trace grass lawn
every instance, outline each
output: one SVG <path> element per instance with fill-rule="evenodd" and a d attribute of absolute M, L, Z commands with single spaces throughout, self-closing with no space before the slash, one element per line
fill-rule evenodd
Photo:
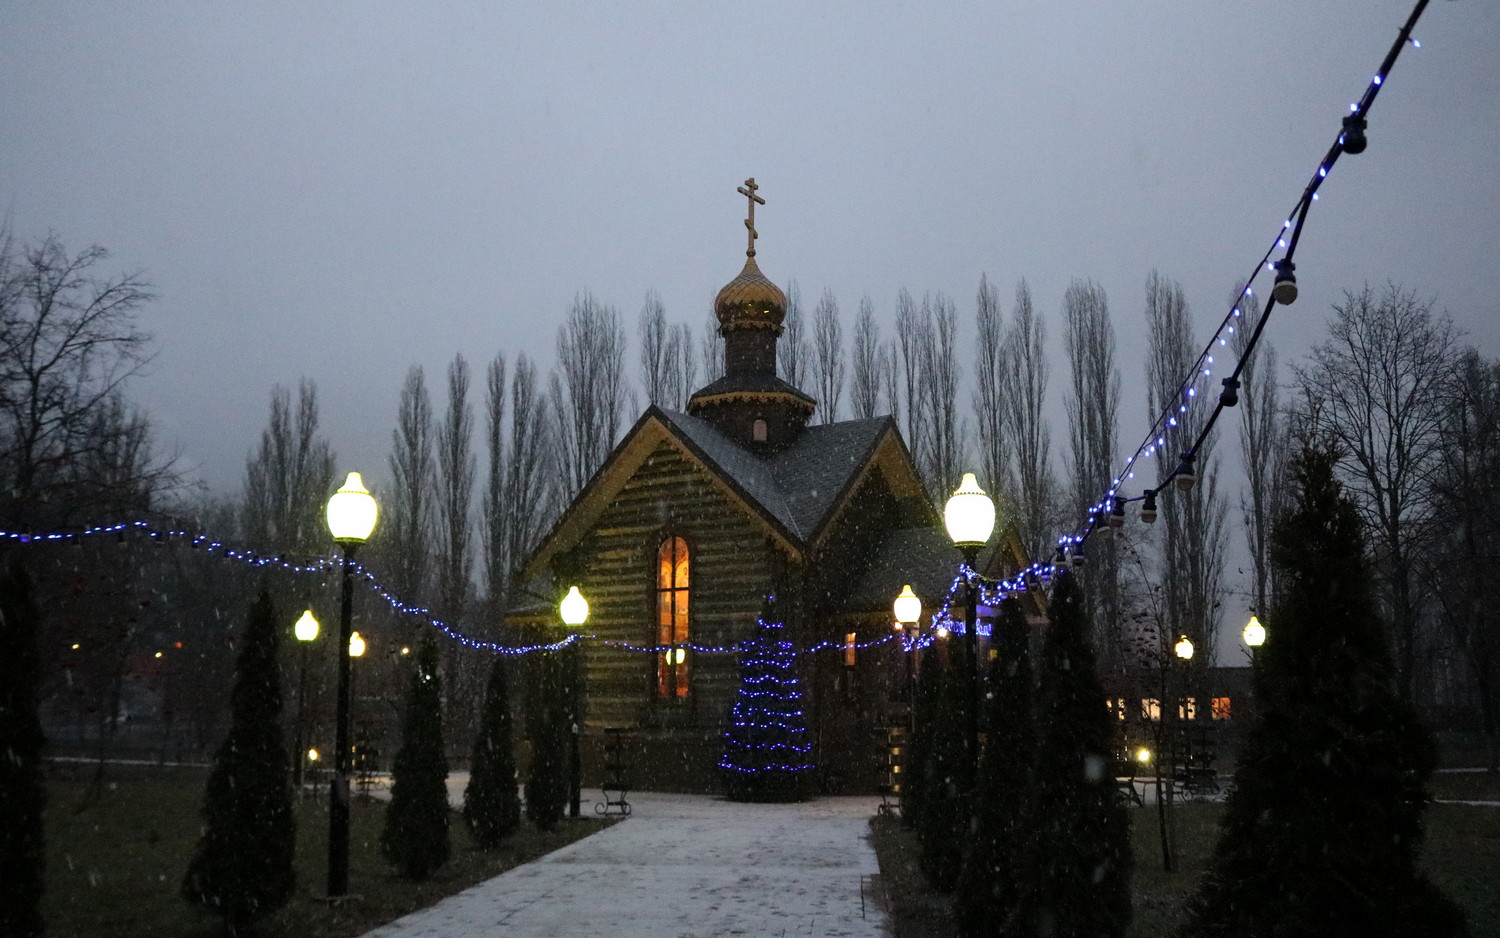
<path fill-rule="evenodd" d="M 1131 813 L 1135 865 L 1132 879 L 1133 917 L 1129 934 L 1141 938 L 1157 938 L 1174 933 L 1215 844 L 1221 805 L 1197 803 L 1174 806 L 1177 872 L 1164 873 L 1155 808 L 1132 808 Z M 1427 810 L 1427 836 L 1422 863 L 1433 880 L 1466 911 L 1473 935 L 1500 935 L 1500 893 L 1494 885 L 1500 875 L 1500 808 L 1434 804 Z M 872 822 L 872 840 L 880 862 L 881 878 L 888 890 L 896 938 L 953 938 L 950 898 L 929 891 L 917 868 L 915 836 L 896 819 L 878 818 Z"/>
<path fill-rule="evenodd" d="M 84 807 L 93 768 L 80 766 L 75 775 L 57 769 L 49 781 L 46 826 L 48 857 L 44 910 L 50 938 L 222 935 L 219 920 L 182 900 L 177 891 L 200 832 L 200 807 L 208 769 L 111 765 L 101 799 Z M 565 822 L 550 834 L 525 826 L 502 849 L 479 851 L 456 813 L 450 829 L 454 852 L 451 861 L 424 883 L 397 878 L 377 852 L 384 804 L 356 799 L 352 811 L 350 890 L 362 899 L 333 907 L 317 899 L 327 886 L 327 796 L 298 802 L 297 891 L 285 909 L 258 924 L 256 935 L 340 938 L 359 934 L 604 828 L 608 823 L 591 818 Z"/>

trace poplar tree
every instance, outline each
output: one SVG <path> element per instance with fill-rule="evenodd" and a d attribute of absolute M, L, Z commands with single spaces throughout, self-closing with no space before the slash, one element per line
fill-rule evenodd
<path fill-rule="evenodd" d="M 393 764 L 391 800 L 385 814 L 385 825 L 380 838 L 381 853 L 407 878 L 424 879 L 448 861 L 450 855 L 448 798 L 446 784 L 448 768 L 444 751 L 441 712 L 441 683 L 438 671 L 438 647 L 429 635 L 420 646 L 408 689 L 401 724 L 401 743 Z"/>
<path fill-rule="evenodd" d="M 527 818 L 540 829 L 550 830 L 562 819 L 568 796 L 567 769 L 567 734 L 570 730 L 566 718 L 562 650 L 550 650 L 529 655 L 530 679 L 527 696 L 527 727 L 531 753 L 525 788 Z"/>
<path fill-rule="evenodd" d="M 282 704 L 277 654 L 282 628 L 268 592 L 263 589 L 251 609 L 231 695 L 231 727 L 215 756 L 203 803 L 204 830 L 182 883 L 181 894 L 187 900 L 220 915 L 231 932 L 285 905 L 294 890 L 295 817 L 293 812 L 288 757 L 281 730 Z"/>

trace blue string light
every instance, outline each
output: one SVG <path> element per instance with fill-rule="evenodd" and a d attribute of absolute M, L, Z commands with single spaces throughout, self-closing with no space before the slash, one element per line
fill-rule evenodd
<path fill-rule="evenodd" d="M 741 778 L 769 777 L 771 781 L 814 769 L 811 759 L 812 745 L 807 731 L 802 701 L 803 697 L 796 671 L 797 654 L 792 643 L 780 637 L 784 625 L 759 618 L 754 636 L 741 643 L 741 683 L 724 736 L 724 752 L 718 767 Z"/>

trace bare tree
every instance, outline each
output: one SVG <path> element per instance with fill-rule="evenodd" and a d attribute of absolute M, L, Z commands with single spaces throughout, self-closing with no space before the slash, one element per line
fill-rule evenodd
<path fill-rule="evenodd" d="M 1011 380 L 1003 389 L 1002 403 L 1006 408 L 1005 426 L 1011 435 L 1010 449 L 1014 458 L 1018 525 L 1023 546 L 1031 557 L 1045 556 L 1050 545 L 1050 529 L 1053 518 L 1056 486 L 1051 467 L 1050 432 L 1044 413 L 1049 373 L 1045 352 L 1045 325 L 1035 313 L 1028 288 L 1023 280 L 1018 284 L 1010 328 L 1006 331 L 1005 372 Z"/>
<path fill-rule="evenodd" d="M 18 245 L 7 229 L 0 229 L 0 493 L 0 521 L 10 524 L 66 522 L 68 513 L 80 508 L 76 468 L 87 453 L 104 443 L 92 435 L 103 427 L 94 419 L 148 360 L 149 335 L 136 327 L 137 311 L 152 298 L 146 283 L 135 273 L 102 278 L 93 269 L 109 257 L 99 245 L 71 254 L 54 234 L 33 245 Z M 117 429 L 128 430 L 128 421 Z"/>
<path fill-rule="evenodd" d="M 926 415 L 928 407 L 924 394 L 922 350 L 931 343 L 930 334 L 933 328 L 930 318 L 930 309 L 917 307 L 910 293 L 903 287 L 898 293 L 896 305 L 896 346 L 904 391 L 905 439 L 928 486 L 932 488 L 932 480 L 926 478 L 922 455 L 927 449 L 927 430 Z"/>
<path fill-rule="evenodd" d="M 1252 567 L 1253 585 L 1252 603 L 1255 615 L 1266 616 L 1273 600 L 1273 568 L 1270 562 L 1271 529 L 1282 508 L 1286 492 L 1287 462 L 1291 449 L 1279 403 L 1278 364 L 1276 349 L 1263 337 L 1253 352 L 1248 347 L 1254 324 L 1260 317 L 1259 301 L 1252 295 L 1239 298 L 1240 319 L 1230 345 L 1243 363 L 1240 375 L 1239 405 L 1243 412 L 1240 435 L 1241 458 L 1248 485 L 1240 500 L 1240 508 Z"/>
<path fill-rule="evenodd" d="M 315 383 L 305 378 L 299 384 L 297 410 L 293 415 L 289 391 L 278 384 L 272 391 L 268 424 L 262 433 L 259 450 L 247 461 L 242 523 L 247 541 L 260 550 L 317 554 L 326 549 L 326 535 L 322 515 L 324 502 L 333 489 L 335 459 L 327 440 L 318 433 L 319 417 Z"/>
<path fill-rule="evenodd" d="M 1007 510 L 1012 503 L 1010 436 L 1006 420 L 1009 410 L 1004 399 L 1009 370 L 1001 309 L 996 291 L 983 273 L 976 296 L 976 321 L 977 335 L 973 405 L 978 432 L 979 460 L 984 486 Z"/>
<path fill-rule="evenodd" d="M 557 341 L 558 370 L 551 382 L 553 408 L 560 432 L 562 469 L 570 497 L 580 491 L 607 457 L 619 434 L 625 393 L 623 369 L 624 339 L 617 311 L 586 292 L 575 299 L 565 323 L 559 329 Z"/>
<path fill-rule="evenodd" d="M 507 549 L 505 420 L 507 413 L 507 368 L 504 353 L 500 351 L 491 361 L 486 370 L 485 434 L 487 469 L 482 505 L 484 522 L 483 545 L 483 566 L 488 618 L 492 625 L 500 622 L 507 607 L 510 561 Z"/>
<path fill-rule="evenodd" d="M 811 357 L 800 300 L 800 289 L 794 279 L 786 288 L 787 306 L 783 324 L 784 332 L 779 343 L 778 365 L 783 379 L 793 386 L 800 388 L 806 376 Z"/>
<path fill-rule="evenodd" d="M 640 362 L 642 370 L 642 386 L 648 401 L 651 405 L 664 406 L 674 397 L 669 392 L 670 385 L 676 376 L 673 368 L 671 343 L 676 334 L 670 331 L 665 316 L 665 309 L 655 289 L 648 291 L 639 319 Z"/>
<path fill-rule="evenodd" d="M 705 384 L 708 384 L 724 376 L 724 342 L 719 323 L 715 315 L 711 313 L 704 325 L 704 331 L 700 340 L 700 352 Z"/>
<path fill-rule="evenodd" d="M 1500 771 L 1500 614 L 1496 608 L 1500 595 L 1500 366 L 1470 349 L 1463 354 L 1444 422 L 1442 455 L 1433 477 L 1436 523 L 1434 549 L 1426 553 L 1421 573 L 1433 582 L 1439 615 L 1470 676 L 1487 748 L 1487 767 L 1492 774 Z"/>
<path fill-rule="evenodd" d="M 953 301 L 939 292 L 930 300 L 924 296 L 921 316 L 928 327 L 919 334 L 921 343 L 921 391 L 918 396 L 923 408 L 926 478 L 930 494 L 935 502 L 941 502 L 958 483 L 961 463 L 963 426 L 958 415 L 958 392 L 961 370 L 957 360 L 957 312 Z"/>
<path fill-rule="evenodd" d="M 672 328 L 668 346 L 670 374 L 668 401 L 670 407 L 679 410 L 684 410 L 692 393 L 696 388 L 696 361 L 693 354 L 693 340 L 691 327 L 686 324 L 676 324 Z"/>
<path fill-rule="evenodd" d="M 1191 453 L 1198 483 L 1186 491 L 1174 490 L 1165 494 L 1160 505 L 1163 533 L 1162 564 L 1167 621 L 1175 635 L 1187 635 L 1199 649 L 1193 659 L 1195 669 L 1212 666 L 1216 658 L 1218 609 L 1222 590 L 1226 506 L 1218 488 L 1218 472 L 1212 434 L 1199 450 Z M 1159 431 L 1165 441 L 1159 468 L 1161 480 L 1177 468 L 1177 461 L 1189 452 L 1206 416 L 1206 395 L 1187 394 L 1197 373 L 1189 310 L 1180 286 L 1154 271 L 1147 278 L 1146 313 L 1150 339 L 1147 366 L 1148 402 L 1150 414 L 1169 413 L 1168 424 Z"/>
<path fill-rule="evenodd" d="M 1335 304 L 1329 339 L 1314 349 L 1310 366 L 1296 370 L 1309 426 L 1341 450 L 1340 469 L 1369 526 L 1396 644 L 1401 695 L 1412 699 L 1421 637 L 1422 582 L 1415 574 L 1415 564 L 1429 536 L 1434 511 L 1429 480 L 1440 457 L 1443 421 L 1459 358 L 1452 324 L 1445 315 L 1434 315 L 1430 302 L 1418 300 L 1414 293 L 1391 283 L 1378 295 L 1367 286 L 1357 293 L 1346 291 L 1343 303 Z"/>
<path fill-rule="evenodd" d="M 471 511 L 476 462 L 472 449 L 472 409 L 468 401 L 470 374 L 467 362 L 460 352 L 450 363 L 447 374 L 448 401 L 443 420 L 437 431 L 437 475 L 439 498 L 436 529 L 438 545 L 440 610 L 449 621 L 456 623 L 462 620 L 471 586 L 472 544 Z"/>
<path fill-rule="evenodd" d="M 873 303 L 868 296 L 863 296 L 854 328 L 850 396 L 854 418 L 869 419 L 880 413 L 881 370 L 881 352 L 880 331 L 874 317 Z"/>
<path fill-rule="evenodd" d="M 838 420 L 839 403 L 843 390 L 845 370 L 842 333 L 837 300 L 831 289 L 825 289 L 815 309 L 814 322 L 814 360 L 818 393 L 817 412 L 821 423 L 832 423 Z"/>
<path fill-rule="evenodd" d="M 900 379 L 900 369 L 896 342 L 893 340 L 881 346 L 879 360 L 880 383 L 885 402 L 885 410 L 900 427 L 901 422 Z"/>
<path fill-rule="evenodd" d="M 1114 483 L 1118 455 L 1117 424 L 1121 393 L 1121 376 L 1114 357 L 1116 344 L 1105 291 L 1092 281 L 1073 281 L 1064 294 L 1065 340 L 1071 380 L 1066 403 L 1072 468 L 1070 507 L 1074 517 L 1082 517 Z M 1119 545 L 1111 542 L 1092 552 L 1091 563 L 1083 569 L 1085 592 L 1094 608 L 1095 644 L 1106 664 L 1119 665 L 1125 661 L 1124 612 L 1119 586 Z"/>
<path fill-rule="evenodd" d="M 556 513 L 559 493 L 553 464 L 558 457 L 548 431 L 547 402 L 539 388 L 535 366 L 525 354 L 519 354 L 516 359 L 511 388 L 511 428 L 506 466 L 505 508 L 506 568 L 512 575 L 534 549 Z"/>
<path fill-rule="evenodd" d="M 432 409 L 422 367 L 414 364 L 409 370 L 400 394 L 398 416 L 389 463 L 395 489 L 388 498 L 390 523 L 383 526 L 382 546 L 392 565 L 392 581 L 403 603 L 425 605 L 429 585 L 432 513 L 433 465 Z"/>

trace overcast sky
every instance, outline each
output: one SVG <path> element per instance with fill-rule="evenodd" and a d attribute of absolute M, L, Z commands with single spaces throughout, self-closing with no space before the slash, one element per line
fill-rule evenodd
<path fill-rule="evenodd" d="M 111 270 L 142 270 L 159 294 L 142 319 L 157 338 L 157 359 L 132 392 L 152 413 L 162 443 L 217 494 L 237 494 L 274 385 L 314 378 L 339 466 L 383 479 L 401 378 L 412 363 L 424 364 L 441 407 L 441 369 L 460 350 L 479 373 L 494 353 L 526 351 L 550 364 L 556 327 L 579 290 L 619 307 L 631 335 L 646 290 L 659 290 L 671 319 L 703 326 L 714 294 L 743 263 L 745 203 L 734 188 L 753 174 L 768 204 L 757 212 L 761 269 L 780 284 L 796 279 L 808 304 L 832 287 L 850 321 L 864 293 L 889 322 L 897 290 L 948 292 L 969 329 L 980 273 L 998 283 L 1007 313 L 1016 280 L 1025 276 L 1059 346 L 1061 293 L 1073 277 L 1092 277 L 1107 289 L 1121 341 L 1125 386 L 1123 444 L 1132 449 L 1147 429 L 1139 337 L 1145 278 L 1153 267 L 1182 282 L 1203 337 L 1267 246 L 1412 8 L 1409 0 L 907 4 L 512 3 L 0 2 L 0 209 L 17 235 L 108 246 Z M 1303 299 L 1274 318 L 1268 337 L 1289 360 L 1317 341 L 1340 290 L 1391 279 L 1434 299 L 1488 356 L 1500 354 L 1496 274 L 1500 240 L 1500 2 L 1433 2 L 1372 111 L 1367 152 L 1340 161 L 1311 216 L 1297 259 Z M 1066 374 L 1057 362 L 1051 395 L 1060 401 Z"/>

